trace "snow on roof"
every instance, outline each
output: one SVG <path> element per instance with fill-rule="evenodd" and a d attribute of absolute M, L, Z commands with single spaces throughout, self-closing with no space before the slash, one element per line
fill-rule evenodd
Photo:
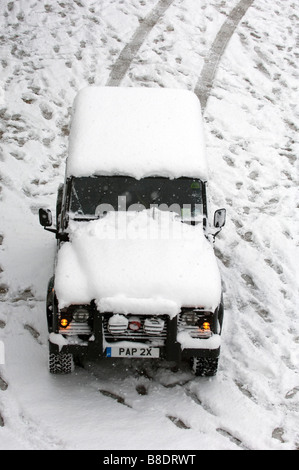
<path fill-rule="evenodd" d="M 200 103 L 194 92 L 180 89 L 146 88 L 98 87 L 92 86 L 80 90 L 75 100 L 69 142 L 69 153 L 67 165 L 67 176 L 80 176 L 120 174 L 140 178 L 148 176 L 163 176 L 172 178 L 184 176 L 207 180 L 207 169 Z"/>

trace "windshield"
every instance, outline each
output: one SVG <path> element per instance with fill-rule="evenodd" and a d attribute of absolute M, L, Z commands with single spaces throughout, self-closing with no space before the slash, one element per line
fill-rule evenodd
<path fill-rule="evenodd" d="M 197 179 L 186 178 L 170 179 L 162 177 L 149 177 L 138 180 L 131 177 L 119 176 L 97 176 L 95 177 L 81 177 L 72 179 L 69 211 L 72 218 L 79 219 L 87 219 L 98 218 L 110 211 L 138 211 L 154 207 L 160 210 L 171 211 L 186 219 L 201 217 L 203 212 L 203 183 Z"/>

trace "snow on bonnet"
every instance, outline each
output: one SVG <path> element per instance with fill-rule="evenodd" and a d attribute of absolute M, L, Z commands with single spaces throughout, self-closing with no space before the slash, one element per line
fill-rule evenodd
<path fill-rule="evenodd" d="M 155 219 L 150 210 L 131 214 L 109 213 L 105 218 L 89 222 L 79 222 L 71 221 L 70 226 L 71 243 L 66 243 L 59 249 L 56 272 L 55 287 L 60 309 L 72 303 L 87 304 L 94 299 L 100 311 L 110 311 L 115 313 L 154 314 L 167 314 L 171 317 L 175 316 L 182 307 L 203 307 L 214 310 L 219 304 L 221 292 L 221 282 L 217 264 L 212 247 L 203 234 L 201 225 L 193 226 L 183 224 L 167 212 L 161 214 L 168 233 L 161 231 L 161 217 Z M 119 238 L 110 236 L 115 225 L 123 237 Z M 150 236 L 145 238 L 146 228 L 149 229 Z M 130 230 L 130 224 L 133 224 L 134 230 Z"/>

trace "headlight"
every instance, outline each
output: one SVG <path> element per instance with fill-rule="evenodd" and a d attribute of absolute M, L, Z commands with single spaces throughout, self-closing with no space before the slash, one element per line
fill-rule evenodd
<path fill-rule="evenodd" d="M 144 330 L 146 334 L 151 335 L 159 335 L 163 332 L 164 326 L 165 323 L 163 319 L 156 317 L 149 317 L 151 318 L 146 318 L 144 324 Z"/>
<path fill-rule="evenodd" d="M 195 311 L 191 310 L 192 311 L 185 311 L 181 316 L 181 321 L 188 326 L 196 326 L 198 322 L 199 317 Z"/>
<path fill-rule="evenodd" d="M 196 338 L 208 338 L 212 335 L 211 322 L 211 317 L 212 313 L 194 309 L 189 311 L 188 310 L 183 312 L 180 317 L 179 328 L 180 331 L 187 331 L 191 337 Z"/>
<path fill-rule="evenodd" d="M 114 335 L 120 334 L 124 334 L 128 328 L 128 320 L 124 315 L 118 314 L 114 314 L 109 318 L 108 323 L 108 331 L 112 334 L 116 334 Z"/>
<path fill-rule="evenodd" d="M 73 312 L 73 321 L 75 321 L 77 323 L 84 323 L 88 321 L 89 317 L 89 312 L 87 308 L 79 306 Z"/>

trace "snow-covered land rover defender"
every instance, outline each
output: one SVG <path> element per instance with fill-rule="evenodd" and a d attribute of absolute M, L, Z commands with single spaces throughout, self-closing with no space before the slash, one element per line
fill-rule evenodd
<path fill-rule="evenodd" d="M 72 372 L 75 358 L 159 358 L 172 361 L 190 360 L 195 375 L 213 375 L 217 372 L 223 316 L 221 280 L 213 248 L 213 240 L 225 222 L 225 209 L 216 210 L 212 223 L 208 217 L 207 190 L 208 172 L 206 160 L 200 104 L 194 93 L 184 90 L 137 88 L 87 87 L 79 92 L 74 103 L 64 184 L 59 185 L 56 209 L 56 226 L 52 227 L 52 217 L 50 209 L 39 209 L 40 224 L 57 235 L 57 250 L 54 274 L 48 285 L 46 309 L 49 333 L 49 369 L 51 373 Z"/>

